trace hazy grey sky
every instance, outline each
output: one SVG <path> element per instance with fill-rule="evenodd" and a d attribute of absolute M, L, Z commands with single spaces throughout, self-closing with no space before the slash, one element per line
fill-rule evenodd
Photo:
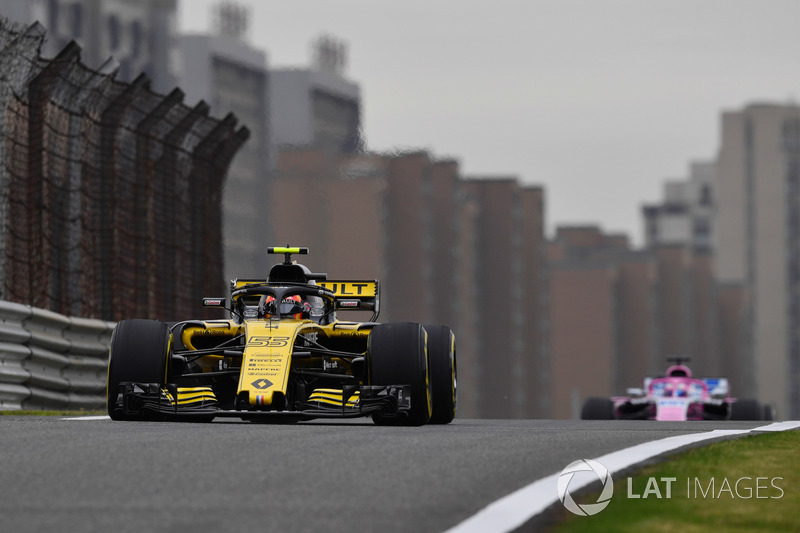
<path fill-rule="evenodd" d="M 253 46 L 266 51 L 270 67 L 309 66 L 311 42 L 320 35 L 332 35 L 346 42 L 350 52 L 346 76 L 361 86 L 363 130 L 370 150 L 428 149 L 434 157 L 458 159 L 463 176 L 516 176 L 521 182 L 545 187 L 548 229 L 560 224 L 595 223 L 610 231 L 625 231 L 638 243 L 642 241 L 641 204 L 660 200 L 663 180 L 687 177 L 689 161 L 713 160 L 719 147 L 719 117 L 722 110 L 739 109 L 752 102 L 797 102 L 800 97 L 800 0 L 405 0 L 398 2 L 359 0 L 240 1 L 253 8 L 249 39 Z M 213 0 L 181 0 L 179 22 L 182 31 L 206 31 Z"/>

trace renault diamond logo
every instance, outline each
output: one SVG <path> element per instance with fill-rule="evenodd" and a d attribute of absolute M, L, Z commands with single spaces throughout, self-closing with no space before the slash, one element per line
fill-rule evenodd
<path fill-rule="evenodd" d="M 274 384 L 268 380 L 264 378 L 260 379 L 255 381 L 251 383 L 251 386 L 257 389 L 264 389 L 268 388 Z"/>

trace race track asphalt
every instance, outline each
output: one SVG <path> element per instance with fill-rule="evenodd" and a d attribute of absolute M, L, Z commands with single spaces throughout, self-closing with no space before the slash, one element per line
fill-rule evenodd
<path fill-rule="evenodd" d="M 683 422 L 512 420 L 457 420 L 450 425 L 415 428 L 377 427 L 369 421 L 272 425 L 226 420 L 204 423 L 114 422 L 108 419 L 72 420 L 59 417 L 0 416 L 0 530 L 12 532 L 73 531 L 158 532 L 354 532 L 441 532 L 455 525 L 497 499 L 540 478 L 556 473 L 576 459 L 591 458 L 652 440 L 714 429 L 748 429 L 764 424 L 756 422 Z"/>

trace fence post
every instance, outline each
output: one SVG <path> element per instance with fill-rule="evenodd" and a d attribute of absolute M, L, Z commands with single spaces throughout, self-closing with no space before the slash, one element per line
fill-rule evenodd
<path fill-rule="evenodd" d="M 48 188 L 44 173 L 47 167 L 45 160 L 49 153 L 45 148 L 46 136 L 50 134 L 45 126 L 45 114 L 51 92 L 56 85 L 55 80 L 63 71 L 69 68 L 79 60 L 81 48 L 72 40 L 28 85 L 28 177 L 26 191 L 27 220 L 20 225 L 25 225 L 28 237 L 27 248 L 29 271 L 27 279 L 27 300 L 32 305 L 46 308 L 50 306 L 49 282 L 52 272 L 46 271 L 44 265 L 51 264 L 52 247 L 48 242 L 50 220 Z"/>
<path fill-rule="evenodd" d="M 151 267 L 159 263 L 159 239 L 163 239 L 163 232 L 159 232 L 159 221 L 164 209 L 169 210 L 168 203 L 158 198 L 164 193 L 158 190 L 156 184 L 156 158 L 158 135 L 157 127 L 166 121 L 173 109 L 183 102 L 184 94 L 178 87 L 158 102 L 153 108 L 136 126 L 136 173 L 140 181 L 141 195 L 146 202 L 142 214 L 136 218 L 137 234 L 142 236 L 137 245 L 137 258 L 141 263 L 136 288 L 136 315 L 150 314 L 156 317 L 162 295 L 156 290 L 159 280 L 158 269 Z"/>
<path fill-rule="evenodd" d="M 128 248 L 135 243 L 120 236 L 141 212 L 137 204 L 145 200 L 136 196 L 133 190 L 125 190 L 137 181 L 131 180 L 129 176 L 120 173 L 118 157 L 123 153 L 120 149 L 119 138 L 122 132 L 122 120 L 127 109 L 151 83 L 146 75 L 141 74 L 116 97 L 102 112 L 101 125 L 102 130 L 100 154 L 102 178 L 99 183 L 100 195 L 96 205 L 100 235 L 97 252 L 99 259 L 99 297 L 101 302 L 99 316 L 106 320 L 111 320 L 120 315 L 124 316 L 130 312 L 129 306 L 135 306 L 133 290 L 127 283 L 137 275 L 134 265 L 130 265 L 127 260 Z M 124 202 L 129 205 L 120 206 L 119 202 Z M 120 284 L 123 279 L 126 284 Z"/>

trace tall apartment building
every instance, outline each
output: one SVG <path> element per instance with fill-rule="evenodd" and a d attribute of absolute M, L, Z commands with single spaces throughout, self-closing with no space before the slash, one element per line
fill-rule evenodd
<path fill-rule="evenodd" d="M 717 334 L 721 329 L 733 335 L 741 331 L 734 318 L 738 294 L 727 295 L 723 329 L 720 325 L 720 293 L 713 278 L 712 257 L 709 251 L 693 249 L 689 242 L 657 245 L 643 250 L 630 249 L 626 236 L 605 234 L 595 226 L 558 227 L 556 237 L 549 245 L 550 337 L 550 363 L 552 370 L 552 415 L 557 418 L 577 417 L 586 397 L 621 394 L 629 387 L 638 386 L 644 377 L 663 373 L 668 357 L 691 357 L 693 370 L 700 375 L 719 375 L 723 369 L 729 370 L 718 357 Z M 732 382 L 738 388 L 739 373 Z"/>
<path fill-rule="evenodd" d="M 270 111 L 274 150 L 297 147 L 312 147 L 331 153 L 353 154 L 364 148 L 361 133 L 361 99 L 359 86 L 343 76 L 347 61 L 347 48 L 342 42 L 330 37 L 321 37 L 313 44 L 314 56 L 311 68 L 275 68 L 270 71 Z"/>
<path fill-rule="evenodd" d="M 628 248 L 593 226 L 557 227 L 555 239 L 548 244 L 548 277 L 550 325 L 549 329 L 551 386 L 551 418 L 578 418 L 583 401 L 589 396 L 609 396 L 613 393 L 614 377 L 618 367 L 617 360 L 618 347 L 617 328 L 618 307 L 617 286 L 619 275 L 616 255 Z"/>
<path fill-rule="evenodd" d="M 280 152 L 271 184 L 271 196 L 281 199 L 271 206 L 271 224 L 281 244 L 308 246 L 311 252 L 300 261 L 314 271 L 327 273 L 330 279 L 378 279 L 385 282 L 387 278 L 385 254 L 386 228 L 386 207 L 385 198 L 388 176 L 388 160 L 374 154 L 361 154 L 350 156 L 328 153 L 311 148 L 298 148 Z M 382 294 L 382 319 L 386 314 L 385 285 Z"/>
<path fill-rule="evenodd" d="M 657 271 L 656 300 L 657 340 L 656 359 L 650 370 L 654 372 L 661 372 L 667 363 L 666 359 L 672 357 L 689 357 L 696 372 L 700 373 L 697 366 L 703 364 L 703 356 L 692 351 L 691 337 L 693 320 L 697 305 L 694 297 L 691 274 L 694 256 L 690 247 L 685 244 L 660 245 L 651 249 Z"/>
<path fill-rule="evenodd" d="M 264 275 L 267 267 L 266 247 L 273 243 L 268 205 L 268 182 L 272 163 L 270 159 L 269 77 L 266 54 L 248 44 L 245 39 L 247 28 L 247 11 L 234 5 L 220 4 L 217 8 L 215 34 L 191 34 L 181 36 L 179 42 L 182 66 L 179 76 L 180 85 L 185 92 L 187 104 L 193 105 L 204 100 L 219 114 L 235 113 L 252 134 L 230 166 L 223 199 L 225 274 L 225 281 L 239 277 L 255 277 Z"/>
<path fill-rule="evenodd" d="M 650 371 L 657 371 L 667 357 L 679 355 L 689 357 L 695 372 L 702 375 L 727 375 L 738 396 L 753 396 L 755 392 L 742 359 L 748 345 L 739 343 L 732 346 L 724 339 L 741 338 L 743 324 L 733 318 L 747 310 L 741 307 L 745 299 L 729 297 L 727 293 L 740 294 L 741 290 L 729 282 L 719 283 L 715 274 L 716 252 L 714 244 L 716 231 L 720 229 L 724 233 L 729 230 L 717 221 L 717 209 L 725 206 L 725 201 L 718 201 L 715 183 L 718 167 L 717 162 L 692 162 L 688 179 L 665 181 L 662 203 L 643 207 L 643 214 L 647 248 L 655 257 L 659 280 L 656 300 L 660 317 L 654 363 Z"/>
<path fill-rule="evenodd" d="M 520 186 L 521 232 L 521 265 L 522 277 L 520 289 L 524 304 L 523 320 L 527 326 L 523 328 L 522 341 L 523 350 L 522 358 L 524 365 L 523 379 L 525 392 L 525 407 L 521 416 L 527 418 L 549 418 L 551 410 L 550 396 L 552 382 L 550 373 L 551 361 L 549 354 L 548 332 L 549 328 L 549 294 L 547 290 L 547 244 L 545 236 L 545 191 L 542 187 L 532 186 Z"/>
<path fill-rule="evenodd" d="M 143 72 L 148 75 L 156 92 L 167 93 L 176 86 L 175 74 L 178 67 L 177 46 L 176 0 L 4 0 L 0 8 L 0 14 L 16 22 L 27 24 L 37 21 L 47 28 L 47 38 L 43 51 L 44 57 L 54 57 L 69 41 L 74 40 L 83 48 L 82 59 L 89 68 L 118 68 L 117 77 L 120 81 L 131 81 Z"/>
<path fill-rule="evenodd" d="M 307 245 L 312 249 L 306 264 L 333 277 L 377 277 L 383 282 L 381 320 L 447 324 L 456 332 L 459 380 L 459 412 L 461 417 L 547 417 L 549 372 L 546 358 L 544 277 L 543 192 L 540 188 L 520 186 L 515 179 L 461 179 L 456 161 L 434 159 L 424 150 L 392 155 L 368 154 L 333 154 L 320 149 L 300 148 L 280 151 L 272 192 L 283 200 L 274 207 L 276 231 L 287 243 Z"/>
<path fill-rule="evenodd" d="M 622 253 L 617 252 L 617 269 L 616 306 L 617 316 L 615 320 L 617 352 L 614 375 L 610 386 L 615 393 L 620 393 L 639 384 L 644 376 L 654 375 L 664 371 L 664 360 L 659 355 L 659 327 L 655 318 L 658 306 L 659 268 L 654 256 L 649 250 L 629 250 Z"/>
<path fill-rule="evenodd" d="M 755 391 L 761 401 L 772 404 L 781 418 L 800 416 L 800 108 L 796 105 L 752 104 L 741 110 L 723 112 L 721 124 L 721 141 L 714 184 L 717 199 L 716 240 L 716 277 L 721 283 L 733 286 L 740 285 L 749 292 L 749 315 L 745 318 L 752 331 L 747 361 L 753 369 Z"/>
<path fill-rule="evenodd" d="M 426 151 L 416 151 L 388 158 L 388 177 L 386 193 L 384 198 L 386 231 L 385 254 L 387 281 L 385 292 L 387 307 L 387 317 L 394 321 L 428 322 L 433 319 L 432 308 L 436 297 L 430 289 L 433 271 L 430 259 L 433 248 L 433 235 L 430 230 L 433 213 L 430 202 L 432 159 Z"/>
<path fill-rule="evenodd" d="M 461 185 L 473 217 L 470 225 L 461 229 L 471 235 L 471 246 L 466 252 L 473 265 L 474 298 L 464 304 L 474 308 L 478 326 L 474 337 L 476 356 L 474 369 L 480 389 L 479 415 L 484 418 L 511 418 L 544 417 L 549 414 L 550 369 L 547 358 L 546 326 L 547 302 L 545 279 L 544 195 L 542 188 L 521 185 L 515 177 L 471 177 L 462 181 Z"/>
<path fill-rule="evenodd" d="M 477 350 L 480 355 L 476 362 L 481 384 L 480 414 L 482 418 L 519 418 L 523 416 L 528 386 L 524 381 L 526 348 L 523 341 L 523 333 L 530 324 L 526 324 L 523 311 L 525 307 L 522 291 L 522 214 L 518 181 L 513 178 L 468 179 L 463 186 L 474 198 L 478 207 L 474 231 L 476 264 L 477 299 L 474 303 L 480 310 L 480 331 Z"/>
<path fill-rule="evenodd" d="M 713 185 L 715 166 L 714 162 L 695 162 L 690 165 L 690 177 L 684 180 L 669 180 L 664 183 L 662 203 L 643 207 L 646 246 L 651 247 L 664 244 L 684 244 L 696 249 L 707 249 L 711 246 L 713 207 Z"/>

